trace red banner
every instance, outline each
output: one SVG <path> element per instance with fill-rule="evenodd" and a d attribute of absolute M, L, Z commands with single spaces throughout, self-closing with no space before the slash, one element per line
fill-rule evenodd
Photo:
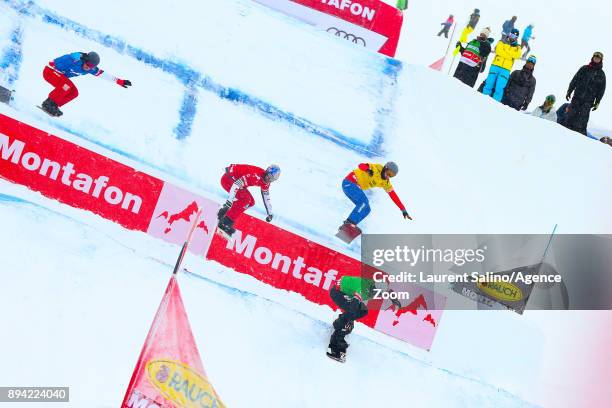
<path fill-rule="evenodd" d="M 162 181 L 96 153 L 54 136 L 4 115 L 0 114 L 0 177 L 25 186 L 46 196 L 77 208 L 85 209 L 118 223 L 129 229 L 146 231 L 163 185 Z"/>
<path fill-rule="evenodd" d="M 225 407 L 207 378 L 186 313 L 176 278 L 173 274 L 170 280 L 141 352 L 124 398 L 121 408 L 138 408 L 143 407 L 154 408 L 199 408 L 203 407 L 218 408 Z"/>
<path fill-rule="evenodd" d="M 321 12 L 338 17 L 343 20 L 367 29 L 382 35 L 388 39 L 378 52 L 394 58 L 400 36 L 403 20 L 403 13 L 398 9 L 379 0 L 291 0 L 291 1 Z M 349 31 L 344 27 L 341 28 L 345 31 Z"/>

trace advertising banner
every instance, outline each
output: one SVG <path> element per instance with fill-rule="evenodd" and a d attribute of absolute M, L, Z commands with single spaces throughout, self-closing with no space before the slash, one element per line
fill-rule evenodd
<path fill-rule="evenodd" d="M 146 231 L 163 185 L 161 180 L 141 172 L 101 155 L 54 136 L 4 115 L 0 114 L 0 177 L 16 183 L 21 184 L 48 197 L 77 208 L 88 210 L 120 224 L 128 229 Z"/>
<path fill-rule="evenodd" d="M 331 34 L 361 46 L 391 57 L 395 56 L 403 22 L 403 15 L 400 10 L 379 0 L 254 0 L 276 10 L 292 16 Z"/>

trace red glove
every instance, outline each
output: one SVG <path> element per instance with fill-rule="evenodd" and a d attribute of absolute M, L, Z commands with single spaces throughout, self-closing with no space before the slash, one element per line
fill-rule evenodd
<path fill-rule="evenodd" d="M 132 85 L 131 81 L 122 79 L 117 79 L 116 82 L 119 85 L 125 88 L 132 86 Z"/>

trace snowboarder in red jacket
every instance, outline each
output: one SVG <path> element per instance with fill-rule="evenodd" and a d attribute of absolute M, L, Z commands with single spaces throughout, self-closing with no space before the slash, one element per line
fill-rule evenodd
<path fill-rule="evenodd" d="M 263 200 L 267 215 L 266 221 L 270 223 L 273 217 L 272 208 L 269 195 L 269 188 L 271 183 L 279 178 L 280 174 L 280 168 L 276 165 L 271 165 L 265 170 L 259 167 L 245 164 L 233 164 L 228 167 L 221 179 L 221 185 L 229 194 L 228 199 L 218 213 L 218 228 L 228 236 L 226 237 L 231 237 L 235 231 L 233 226 L 238 217 L 245 211 L 255 204 L 255 200 L 247 188 L 255 186 L 260 187 Z"/>

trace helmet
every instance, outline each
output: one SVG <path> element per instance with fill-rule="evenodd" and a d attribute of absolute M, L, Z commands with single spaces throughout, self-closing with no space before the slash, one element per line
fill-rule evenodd
<path fill-rule="evenodd" d="M 268 166 L 265 172 L 264 177 L 265 181 L 269 183 L 270 182 L 276 181 L 280 176 L 281 171 L 279 166 L 275 164 L 271 164 L 273 165 Z"/>
<path fill-rule="evenodd" d="M 100 62 L 100 58 L 98 54 L 97 53 L 92 51 L 93 52 L 85 53 L 87 54 L 84 53 L 81 59 L 89 65 L 96 67 Z"/>
<path fill-rule="evenodd" d="M 399 170 L 398 165 L 394 162 L 390 161 L 385 164 L 383 168 L 383 172 L 384 174 L 385 170 L 389 170 L 392 174 L 393 172 L 393 176 L 397 175 L 397 174 Z"/>
<path fill-rule="evenodd" d="M 555 96 L 551 94 L 551 95 L 546 96 L 545 100 L 550 103 L 553 104 L 557 101 L 556 100 Z"/>

